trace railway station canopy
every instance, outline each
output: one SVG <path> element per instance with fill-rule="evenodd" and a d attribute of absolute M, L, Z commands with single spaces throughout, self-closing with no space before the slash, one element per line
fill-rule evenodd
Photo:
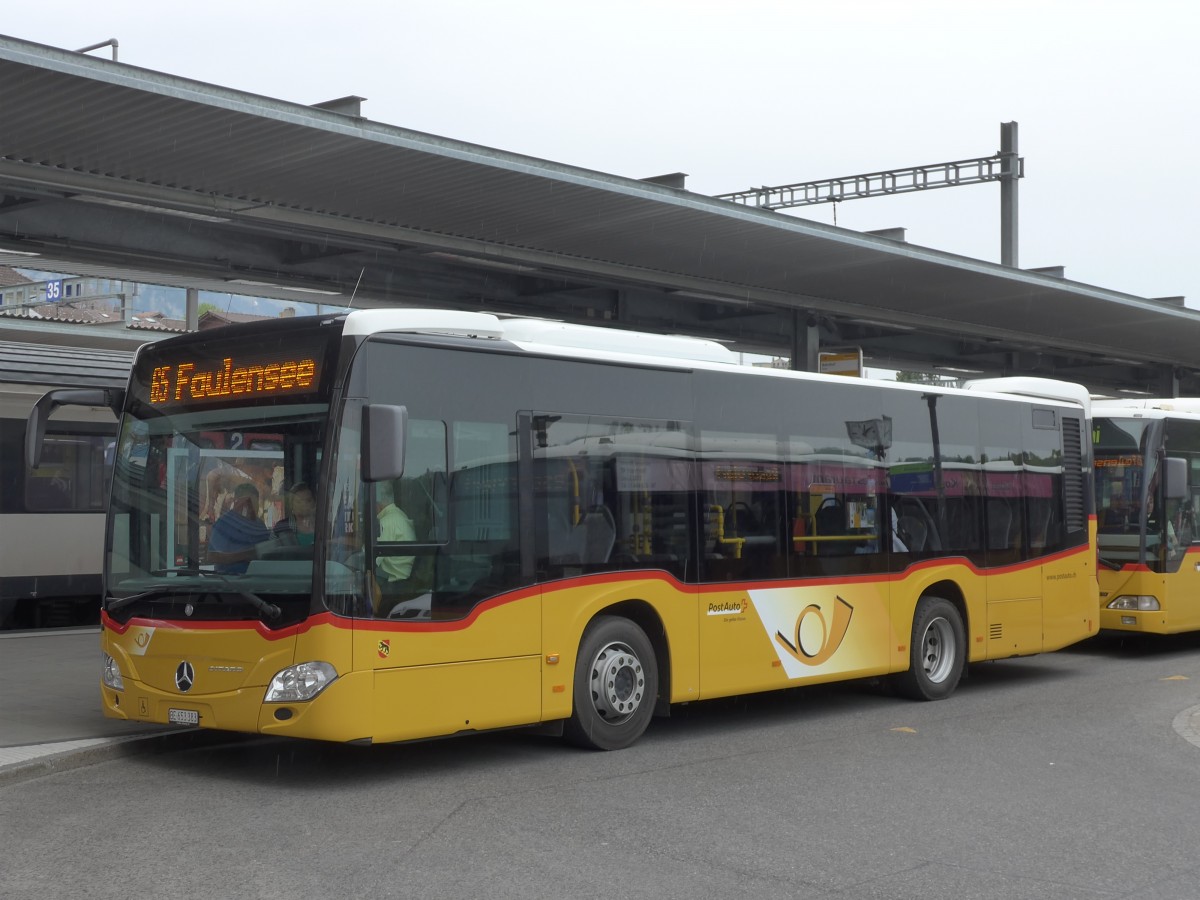
<path fill-rule="evenodd" d="M 620 177 L 373 122 L 362 116 L 357 97 L 307 107 L 0 35 L 0 263 L 34 268 L 362 308 L 406 305 L 492 311 L 721 339 L 737 350 L 790 357 L 803 369 L 819 349 L 860 347 L 870 366 L 994 374 L 1034 374 L 1080 381 L 1095 391 L 1200 394 L 1200 313 L 1178 304 L 1111 291 L 1040 272 L 1016 269 L 701 195 L 665 182 Z"/>

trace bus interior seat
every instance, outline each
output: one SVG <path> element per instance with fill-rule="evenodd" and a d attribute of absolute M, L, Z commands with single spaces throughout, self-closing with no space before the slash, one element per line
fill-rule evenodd
<path fill-rule="evenodd" d="M 988 549 L 1009 549 L 1009 535 L 1012 523 L 1012 512 L 1008 501 L 1004 499 L 989 499 L 986 506 L 988 537 Z"/>
<path fill-rule="evenodd" d="M 836 498 L 830 497 L 823 502 L 814 515 L 816 544 L 818 555 L 831 556 L 853 555 L 855 551 L 855 541 L 820 541 L 822 537 L 842 536 L 849 533 L 845 506 Z"/>
<path fill-rule="evenodd" d="M 553 514 L 549 517 L 547 538 L 548 562 L 553 565 L 600 565 L 609 562 L 616 539 L 616 526 L 611 511 L 604 507 L 592 507 L 585 511 L 578 524 L 572 525 L 567 517 Z"/>
<path fill-rule="evenodd" d="M 892 522 L 895 530 L 907 549 L 912 553 L 922 550 L 939 551 L 943 549 L 940 533 L 932 515 L 923 502 L 915 497 L 898 496 L 894 501 Z M 912 544 L 904 536 L 906 530 L 918 544 Z"/>
<path fill-rule="evenodd" d="M 584 564 L 599 565 L 609 561 L 616 538 L 616 525 L 611 511 L 606 507 L 594 507 L 588 509 L 578 527 L 582 532 L 582 550 L 581 559 Z"/>
<path fill-rule="evenodd" d="M 761 528 L 758 517 L 749 504 L 743 501 L 735 501 L 728 506 L 725 511 L 725 523 L 727 532 L 740 536 L 759 534 Z"/>
<path fill-rule="evenodd" d="M 846 519 L 842 504 L 833 497 L 824 501 L 814 515 L 817 536 L 844 534 Z"/>
<path fill-rule="evenodd" d="M 580 563 L 580 546 L 575 532 L 576 526 L 571 522 L 567 511 L 551 510 L 547 518 L 547 550 L 548 562 L 553 565 L 576 564 Z"/>
<path fill-rule="evenodd" d="M 926 549 L 928 530 L 926 523 L 920 518 L 912 515 L 905 515 L 898 518 L 897 529 L 900 539 L 909 552 L 920 552 Z"/>
<path fill-rule="evenodd" d="M 374 603 L 380 617 L 389 616 L 389 610 L 402 603 L 415 597 L 429 592 L 434 584 L 436 561 L 435 554 L 427 553 L 394 554 L 413 556 L 413 562 L 408 579 L 393 581 L 378 577 L 378 573 L 372 573 L 372 590 Z"/>
<path fill-rule="evenodd" d="M 703 514 L 703 535 L 705 556 L 709 559 L 716 559 L 724 556 L 718 534 L 718 514 L 713 508 L 705 507 Z"/>
<path fill-rule="evenodd" d="M 1052 537 L 1050 533 L 1050 523 L 1052 515 L 1052 509 L 1049 501 L 1044 499 L 1036 501 L 1030 500 L 1030 531 L 1031 547 L 1038 550 L 1046 548 Z"/>

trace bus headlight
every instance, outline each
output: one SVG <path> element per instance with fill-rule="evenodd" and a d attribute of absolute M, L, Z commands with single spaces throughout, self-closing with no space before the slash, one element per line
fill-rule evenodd
<path fill-rule="evenodd" d="M 1161 608 L 1157 598 L 1149 595 L 1122 595 L 1113 600 L 1108 604 L 1107 608 L 1117 610 L 1157 611 Z"/>
<path fill-rule="evenodd" d="M 337 678 L 337 672 L 330 663 L 318 661 L 297 664 L 284 669 L 274 676 L 266 692 L 264 702 L 273 703 L 308 701 L 316 696 Z"/>
<path fill-rule="evenodd" d="M 104 685 L 115 690 L 122 691 L 124 690 L 123 678 L 118 663 L 112 657 L 105 653 L 103 656 L 102 680 Z"/>

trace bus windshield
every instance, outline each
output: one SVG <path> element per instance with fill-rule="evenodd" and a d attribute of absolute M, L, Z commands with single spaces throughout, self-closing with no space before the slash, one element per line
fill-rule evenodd
<path fill-rule="evenodd" d="M 1151 435 L 1151 420 L 1133 418 L 1099 417 L 1094 420 L 1094 452 L 1096 507 L 1098 522 L 1098 542 L 1102 561 L 1118 567 L 1125 562 L 1143 562 L 1147 546 L 1150 557 L 1154 555 L 1158 540 L 1152 533 L 1143 541 L 1144 514 L 1143 509 L 1149 487 L 1152 483 L 1157 456 L 1148 445 Z"/>
<path fill-rule="evenodd" d="M 229 619 L 260 617 L 272 624 L 298 621 L 308 614 L 312 602 L 314 548 L 320 543 L 316 493 L 329 415 L 329 399 L 321 389 L 326 355 L 322 346 L 300 347 L 197 341 L 163 359 L 152 350 L 139 357 L 115 449 L 112 502 L 106 556 L 107 611 L 122 620 L 131 615 L 152 615 L 158 618 Z"/>

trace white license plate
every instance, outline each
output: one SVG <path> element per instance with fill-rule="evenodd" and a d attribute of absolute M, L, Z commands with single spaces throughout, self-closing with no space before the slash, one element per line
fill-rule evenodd
<path fill-rule="evenodd" d="M 199 712 L 195 710 L 189 710 L 170 708 L 168 711 L 168 721 L 173 724 L 197 726 L 199 722 Z"/>

